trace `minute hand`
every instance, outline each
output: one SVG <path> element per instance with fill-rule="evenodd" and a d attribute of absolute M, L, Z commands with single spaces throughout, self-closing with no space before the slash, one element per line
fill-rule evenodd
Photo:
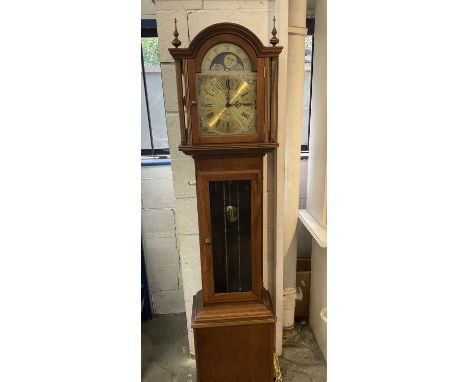
<path fill-rule="evenodd" d="M 246 89 L 249 85 L 245 80 L 239 87 L 235 94 L 234 95 L 229 102 L 229 104 L 232 104 L 233 100 L 239 96 L 242 92 L 242 91 Z"/>

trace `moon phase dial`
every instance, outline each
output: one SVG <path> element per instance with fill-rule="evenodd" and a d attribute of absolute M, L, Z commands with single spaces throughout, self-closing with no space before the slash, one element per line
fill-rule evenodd
<path fill-rule="evenodd" d="M 250 60 L 243 48 L 231 43 L 221 43 L 214 46 L 207 51 L 202 62 L 202 72 L 231 72 L 236 71 L 251 72 L 251 67 Z"/>

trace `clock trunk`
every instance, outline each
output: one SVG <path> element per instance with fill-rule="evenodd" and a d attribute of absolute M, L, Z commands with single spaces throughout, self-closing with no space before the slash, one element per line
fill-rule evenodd
<path fill-rule="evenodd" d="M 262 157 L 230 157 L 221 156 L 196 159 L 197 189 L 203 292 L 205 303 L 245 300 L 261 300 L 262 252 L 262 172 L 263 164 Z"/>

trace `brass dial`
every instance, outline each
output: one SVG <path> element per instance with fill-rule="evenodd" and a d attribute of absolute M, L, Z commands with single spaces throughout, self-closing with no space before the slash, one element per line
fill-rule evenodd
<path fill-rule="evenodd" d="M 250 58 L 242 48 L 232 43 L 219 43 L 210 48 L 206 53 L 202 61 L 201 73 L 197 74 L 197 88 L 200 135 L 256 134 L 256 73 L 252 71 Z"/>
<path fill-rule="evenodd" d="M 256 76 L 252 74 L 232 74 L 228 75 L 198 74 L 198 103 L 200 127 L 200 131 L 202 135 L 224 134 L 256 134 Z"/>

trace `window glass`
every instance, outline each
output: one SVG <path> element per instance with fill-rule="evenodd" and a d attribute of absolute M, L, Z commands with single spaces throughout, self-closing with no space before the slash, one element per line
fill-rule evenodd
<path fill-rule="evenodd" d="M 301 137 L 301 146 L 308 146 L 309 134 L 310 112 L 311 78 L 312 56 L 312 43 L 313 45 L 312 35 L 307 35 L 305 39 L 304 79 L 303 96 L 302 120 Z"/>
<path fill-rule="evenodd" d="M 155 150 L 168 148 L 168 142 L 163 93 L 161 71 L 159 57 L 159 44 L 158 37 L 142 37 L 141 42 L 144 66 L 142 69 L 141 84 L 141 146 L 142 150 L 151 150 L 150 125 L 151 125 L 154 148 Z M 146 80 L 146 95 L 144 86 Z M 147 94 L 148 108 L 146 102 L 146 96 Z M 148 116 L 148 109 L 149 111 L 149 119 Z"/>

